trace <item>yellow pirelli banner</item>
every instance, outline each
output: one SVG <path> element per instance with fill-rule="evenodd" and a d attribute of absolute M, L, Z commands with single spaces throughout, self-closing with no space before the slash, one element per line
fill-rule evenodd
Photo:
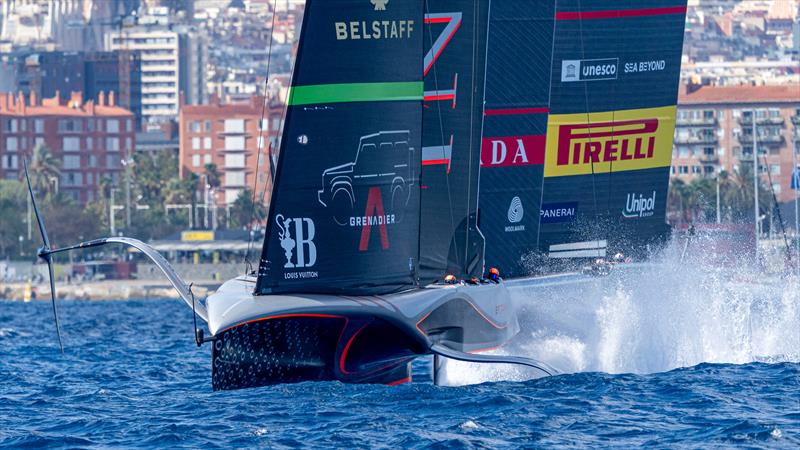
<path fill-rule="evenodd" d="M 671 161 L 676 112 L 676 106 L 592 113 L 568 114 L 561 115 L 551 114 L 548 123 L 544 177 L 552 177 L 628 171 L 670 166 Z"/>

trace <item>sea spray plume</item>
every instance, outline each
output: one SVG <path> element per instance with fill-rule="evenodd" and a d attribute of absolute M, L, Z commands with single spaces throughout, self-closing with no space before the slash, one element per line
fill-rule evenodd
<path fill-rule="evenodd" d="M 797 277 L 764 273 L 745 263 L 747 254 L 733 255 L 730 266 L 720 265 L 720 256 L 714 252 L 727 244 L 707 235 L 692 243 L 685 258 L 681 260 L 684 242 L 678 238 L 650 263 L 619 267 L 606 277 L 589 278 L 577 287 L 556 284 L 512 291 L 520 316 L 521 334 L 501 353 L 527 356 L 544 361 L 566 372 L 599 371 L 613 373 L 645 373 L 662 372 L 703 363 L 800 362 L 800 281 Z M 468 384 L 487 381 L 531 379 L 540 375 L 522 368 L 506 366 L 484 367 L 458 363 L 448 367 L 448 381 L 453 384 Z"/>

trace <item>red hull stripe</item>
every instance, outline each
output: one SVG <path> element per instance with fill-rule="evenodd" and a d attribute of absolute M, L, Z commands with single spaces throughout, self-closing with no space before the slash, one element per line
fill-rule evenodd
<path fill-rule="evenodd" d="M 592 11 L 580 12 L 556 12 L 556 20 L 578 20 L 601 19 L 628 18 L 633 17 L 643 17 L 664 15 L 677 14 L 685 14 L 688 8 L 684 6 L 676 6 L 674 7 L 667 7 L 623 10 Z"/>
<path fill-rule="evenodd" d="M 507 109 L 503 109 L 485 110 L 484 113 L 485 116 L 512 115 L 544 114 L 551 112 L 548 107 L 541 107 L 539 108 L 527 108 Z"/>
<path fill-rule="evenodd" d="M 411 382 L 412 381 L 412 377 L 410 376 L 388 383 L 387 382 L 387 386 L 395 386 Z"/>

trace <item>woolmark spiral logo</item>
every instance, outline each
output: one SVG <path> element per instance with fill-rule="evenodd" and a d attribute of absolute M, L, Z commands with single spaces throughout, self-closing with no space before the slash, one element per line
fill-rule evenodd
<path fill-rule="evenodd" d="M 508 214 L 508 221 L 511 223 L 517 223 L 521 222 L 524 216 L 524 211 L 523 206 L 521 200 L 517 195 L 512 200 L 509 207 Z"/>

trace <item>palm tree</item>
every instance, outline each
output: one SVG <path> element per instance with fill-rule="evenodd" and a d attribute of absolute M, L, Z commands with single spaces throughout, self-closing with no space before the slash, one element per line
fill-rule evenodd
<path fill-rule="evenodd" d="M 60 161 L 56 158 L 45 144 L 39 142 L 33 150 L 32 158 L 28 167 L 32 185 L 34 189 L 40 192 L 45 192 L 48 196 L 51 192 L 51 187 L 54 187 L 52 181 L 60 179 Z"/>
<path fill-rule="evenodd" d="M 221 184 L 221 175 L 216 165 L 217 164 L 209 163 L 204 165 L 206 180 L 207 184 L 213 189 L 218 188 Z"/>

